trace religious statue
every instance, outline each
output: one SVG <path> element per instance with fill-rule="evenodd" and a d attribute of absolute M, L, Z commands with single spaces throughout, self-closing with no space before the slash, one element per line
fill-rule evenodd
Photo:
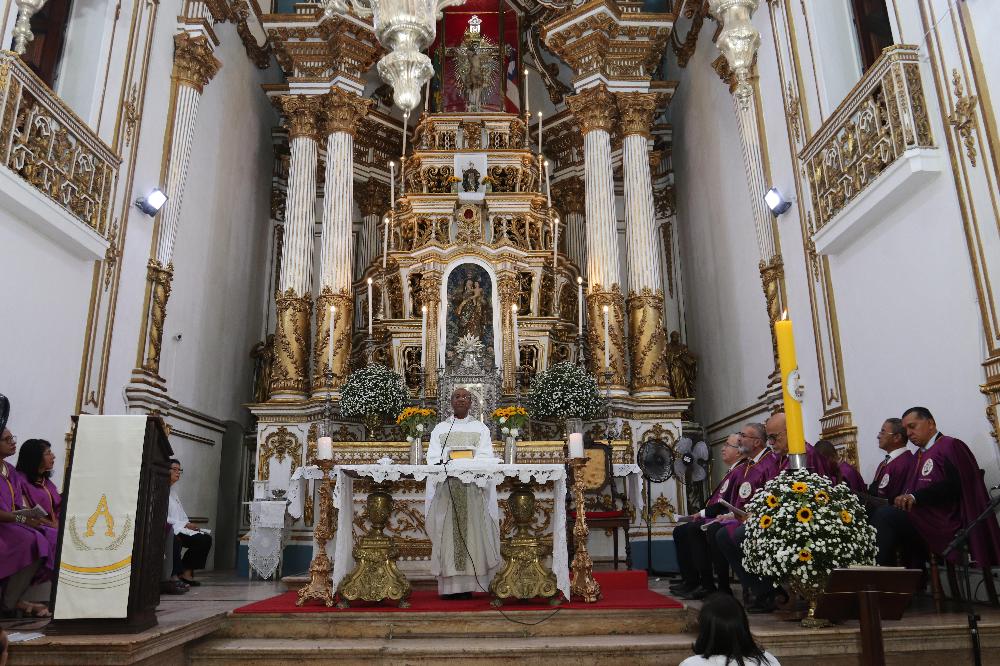
<path fill-rule="evenodd" d="M 499 67 L 499 49 L 477 31 L 470 31 L 465 34 L 461 46 L 446 48 L 446 55 L 453 58 L 455 77 L 459 89 L 466 102 L 466 112 L 483 112 L 483 103 L 489 93 L 496 89 Z"/>
<path fill-rule="evenodd" d="M 687 346 L 680 341 L 680 335 L 678 331 L 672 331 L 670 335 L 669 342 L 666 346 L 665 357 L 667 363 L 671 388 L 673 397 L 680 398 L 692 398 L 694 394 L 694 388 L 697 371 L 697 359 L 690 352 Z"/>
<path fill-rule="evenodd" d="M 460 335 L 473 335 L 477 340 L 481 338 L 485 326 L 486 304 L 484 292 L 480 281 L 469 278 L 465 280 L 463 289 L 458 298 L 458 302 L 454 311 L 458 319 Z"/>
<path fill-rule="evenodd" d="M 265 341 L 257 342 L 252 349 L 250 355 L 253 360 L 254 384 L 253 393 L 255 402 L 260 403 L 267 402 L 270 396 L 270 388 L 273 366 L 275 358 L 274 347 L 274 334 L 269 334 Z"/>
<path fill-rule="evenodd" d="M 474 164 L 470 161 L 468 168 L 462 172 L 462 186 L 464 192 L 478 192 L 480 185 L 480 172 L 475 168 Z"/>

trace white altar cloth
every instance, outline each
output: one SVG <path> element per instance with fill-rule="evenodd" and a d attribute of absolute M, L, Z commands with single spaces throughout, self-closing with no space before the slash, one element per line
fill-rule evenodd
<path fill-rule="evenodd" d="M 552 521 L 553 550 L 552 569 L 556 576 L 557 588 L 569 599 L 570 589 L 566 527 L 566 468 L 560 464 L 505 464 L 498 462 L 471 459 L 449 462 L 447 470 L 441 465 L 411 465 L 389 464 L 345 465 L 335 467 L 332 473 L 336 481 L 333 491 L 333 505 L 338 511 L 338 522 L 333 555 L 334 563 L 332 582 L 334 590 L 355 565 L 352 553 L 354 544 L 353 531 L 353 477 L 348 473 L 371 478 L 377 482 L 392 481 L 408 478 L 427 483 L 425 510 L 430 505 L 437 487 L 450 475 L 466 483 L 473 483 L 482 488 L 500 483 L 505 478 L 516 478 L 525 484 L 533 480 L 540 484 L 552 481 L 554 502 Z M 311 482 L 323 477 L 322 470 L 315 466 L 296 469 L 289 488 L 289 513 L 294 517 L 301 517 L 302 501 L 300 494 L 301 479 Z"/>

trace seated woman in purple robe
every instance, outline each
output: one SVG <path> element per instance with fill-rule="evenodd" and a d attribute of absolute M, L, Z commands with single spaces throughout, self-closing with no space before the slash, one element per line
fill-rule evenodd
<path fill-rule="evenodd" d="M 855 493 L 866 493 L 866 487 L 862 478 L 855 468 L 848 462 L 840 460 L 839 455 L 833 443 L 825 439 L 821 439 L 814 446 L 815 451 L 825 459 L 826 465 L 832 476 L 833 483 L 845 483 Z"/>
<path fill-rule="evenodd" d="M 0 394 L 0 584 L 4 588 L 0 600 L 0 616 L 13 616 L 20 614 L 36 617 L 47 617 L 51 615 L 44 605 L 29 603 L 21 599 L 39 568 L 48 563 L 51 552 L 49 542 L 40 530 L 42 523 L 40 519 L 14 513 L 24 506 L 24 484 L 15 468 L 5 460 L 16 452 L 16 439 L 6 427 L 8 408 L 7 399 Z"/>
<path fill-rule="evenodd" d="M 51 553 L 56 554 L 61 498 L 59 491 L 50 479 L 55 459 L 49 442 L 41 439 L 29 439 L 21 444 L 16 467 L 22 478 L 24 486 L 24 501 L 27 508 L 39 506 L 46 511 L 46 517 L 41 519 L 41 530 L 49 543 Z M 54 575 L 52 568 L 43 566 L 36 575 L 34 582 L 41 582 L 52 579 Z M 54 562 L 54 556 L 50 562 Z"/>

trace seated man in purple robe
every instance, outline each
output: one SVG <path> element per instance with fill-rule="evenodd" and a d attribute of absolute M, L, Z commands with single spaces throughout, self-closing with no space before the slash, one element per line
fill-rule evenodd
<path fill-rule="evenodd" d="M 891 504 L 896 497 L 902 493 L 917 459 L 907 448 L 907 435 L 901 419 L 889 418 L 884 423 L 878 434 L 878 446 L 884 453 L 884 458 L 877 467 L 872 481 L 868 488 L 869 495 L 887 500 Z"/>
<path fill-rule="evenodd" d="M 861 494 L 865 492 L 866 487 L 862 478 L 856 469 L 850 463 L 842 460 L 833 443 L 825 439 L 821 439 L 814 446 L 815 451 L 823 458 L 828 469 L 833 476 L 834 483 L 845 483 L 854 493 Z"/>
<path fill-rule="evenodd" d="M 716 591 L 722 591 L 730 594 L 728 563 L 718 550 L 715 541 L 715 532 L 721 525 L 716 519 L 730 511 L 720 500 L 732 503 L 735 491 L 744 476 L 745 456 L 739 445 L 739 434 L 730 434 L 722 446 L 721 453 L 722 462 L 728 467 L 727 473 L 706 502 L 705 508 L 690 516 L 673 530 L 673 538 L 682 579 L 679 585 L 671 587 L 672 594 L 689 599 L 701 599 Z"/>
<path fill-rule="evenodd" d="M 901 546 L 908 551 L 908 559 L 912 559 L 914 549 L 924 548 L 931 554 L 942 555 L 957 532 L 973 522 L 989 503 L 989 496 L 975 457 L 966 444 L 960 440 L 938 432 L 934 418 L 925 407 L 912 407 L 903 414 L 902 421 L 910 440 L 917 448 L 916 459 L 901 494 L 894 499 L 893 505 L 879 508 L 872 521 L 877 531 L 878 565 L 891 565 L 895 563 L 896 548 Z M 984 569 L 1000 564 L 1000 526 L 994 516 L 990 516 L 969 533 L 968 547 L 973 562 Z M 953 549 L 946 558 L 954 563 L 960 555 Z"/>

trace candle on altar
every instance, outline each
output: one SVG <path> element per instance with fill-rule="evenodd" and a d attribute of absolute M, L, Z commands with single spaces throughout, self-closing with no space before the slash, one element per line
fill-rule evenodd
<path fill-rule="evenodd" d="M 405 196 L 405 160 L 406 162 L 405 156 L 401 156 L 400 167 L 401 167 L 400 174 L 400 188 L 401 196 Z"/>
<path fill-rule="evenodd" d="M 602 305 L 604 337 L 604 364 L 605 370 L 610 370 L 610 354 L 609 331 L 609 309 L 607 305 Z"/>
<path fill-rule="evenodd" d="M 372 324 L 373 320 L 373 280 L 370 276 L 367 280 L 368 313 L 368 335 L 371 336 L 373 328 Z"/>
<path fill-rule="evenodd" d="M 544 163 L 545 172 L 546 188 L 547 204 L 550 209 L 552 205 L 551 198 L 550 173 L 550 164 L 549 160 L 545 160 Z"/>
<path fill-rule="evenodd" d="M 336 306 L 331 304 L 329 311 L 329 329 L 328 352 L 328 357 L 330 372 L 333 373 L 334 361 L 334 336 L 336 317 Z"/>
<path fill-rule="evenodd" d="M 583 435 L 582 433 L 575 432 L 569 434 L 569 439 L 568 443 L 569 455 L 570 458 L 585 458 Z"/>
<path fill-rule="evenodd" d="M 431 90 L 431 79 L 428 79 L 426 87 L 425 98 L 425 109 L 424 107 L 425 112 L 429 112 L 429 105 Z"/>
<path fill-rule="evenodd" d="M 316 460 L 331 460 L 333 456 L 333 451 L 332 438 L 328 436 L 323 436 L 318 438 L 317 445 Z"/>
<path fill-rule="evenodd" d="M 799 379 L 792 323 L 787 317 L 787 310 L 780 320 L 775 323 L 775 332 L 782 383 L 787 432 L 788 450 L 789 455 L 801 455 L 806 454 Z"/>
<path fill-rule="evenodd" d="M 556 272 L 558 268 L 558 253 L 559 231 L 559 220 L 558 215 L 553 215 L 553 264 L 554 276 L 556 276 Z"/>
<path fill-rule="evenodd" d="M 524 89 L 525 109 L 525 114 L 528 114 L 530 111 L 530 107 L 528 91 L 528 79 L 529 71 L 526 67 L 523 71 L 523 85 Z"/>
<path fill-rule="evenodd" d="M 577 277 L 578 291 L 578 334 L 583 335 L 583 317 L 584 307 L 583 282 L 583 278 L 579 276 Z"/>
<path fill-rule="evenodd" d="M 383 222 L 383 249 L 382 264 L 383 272 L 386 268 L 387 264 L 387 258 L 389 231 L 392 217 L 391 213 L 385 216 Z"/>
<path fill-rule="evenodd" d="M 422 304 L 421 309 L 422 314 L 421 337 L 421 368 L 426 370 L 426 361 L 427 357 L 426 346 L 427 312 L 427 306 Z"/>
<path fill-rule="evenodd" d="M 513 356 L 515 369 L 519 368 L 519 341 L 518 318 L 518 304 L 514 303 L 511 307 L 512 312 L 513 332 Z"/>
<path fill-rule="evenodd" d="M 542 156 L 542 129 L 543 125 L 542 112 L 539 110 L 537 114 L 538 118 L 538 154 Z"/>
<path fill-rule="evenodd" d="M 395 194 L 394 196 L 395 188 L 395 177 L 394 172 L 395 164 L 394 160 L 389 162 L 390 172 L 390 211 L 394 210 Z"/>

